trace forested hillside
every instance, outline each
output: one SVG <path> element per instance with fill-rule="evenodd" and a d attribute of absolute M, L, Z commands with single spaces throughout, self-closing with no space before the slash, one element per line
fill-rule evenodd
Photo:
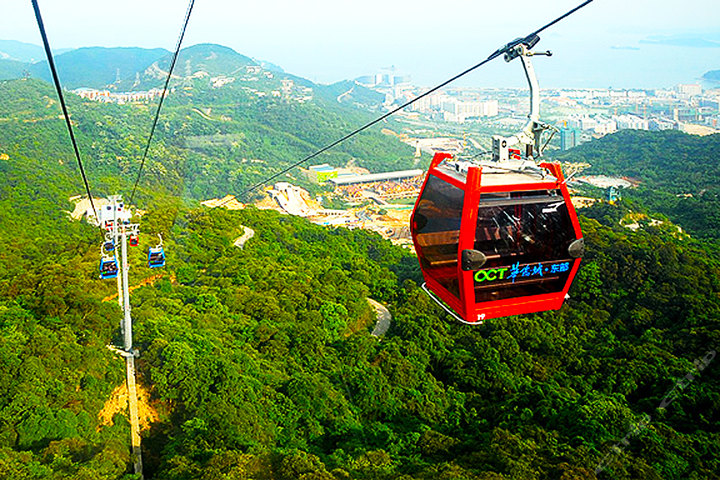
<path fill-rule="evenodd" d="M 702 137 L 685 134 L 677 131 L 650 132 L 642 131 L 622 131 L 574 148 L 558 157 L 563 161 L 588 162 L 593 166 L 588 173 L 599 173 L 631 177 L 640 181 L 639 188 L 624 191 L 623 195 L 636 199 L 651 210 L 665 214 L 695 235 L 706 238 L 720 239 L 720 164 L 717 153 L 720 148 L 720 134 Z"/>
<path fill-rule="evenodd" d="M 23 62 L 34 62 L 44 58 L 44 52 L 42 47 L 37 45 L 11 40 L 0 40 L 0 58 L 13 60 Z M 63 53 L 61 51 L 57 53 Z"/>
<path fill-rule="evenodd" d="M 0 80 L 21 78 L 22 77 L 27 66 L 27 64 L 19 61 L 0 58 Z"/>
<path fill-rule="evenodd" d="M 250 94 L 238 84 L 215 90 L 206 80 L 196 80 L 187 88 L 177 88 L 165 104 L 150 152 L 140 192 L 150 198 L 155 190 L 164 189 L 184 198 L 199 200 L 241 191 L 304 157 L 371 119 L 371 114 L 355 107 L 341 105 L 331 96 L 317 95 L 313 101 L 305 103 Z M 70 94 L 68 98 L 69 108 L 76 124 L 76 134 L 98 192 L 107 194 L 132 184 L 143 152 L 155 105 L 117 105 L 84 101 Z M 52 87 L 38 79 L 6 81 L 0 84 L 0 121 L 3 127 L 0 149 L 38 158 L 50 151 L 55 159 L 47 168 L 64 170 L 71 169 L 74 162 Z M 359 136 L 314 161 L 343 166 L 350 162 L 375 172 L 409 168 L 413 163 L 412 148 L 382 134 L 379 127 Z M 281 82 L 274 79 L 259 85 L 270 91 Z M 302 185 L 306 181 L 295 173 L 290 179 Z M 81 190 L 75 190 L 67 195 L 79 194 Z"/>
<path fill-rule="evenodd" d="M 708 260 L 700 246 L 678 242 L 661 230 L 633 233 L 614 230 L 593 220 L 583 220 L 589 253 L 569 303 L 559 312 L 501 319 L 477 329 L 448 322 L 418 288 L 414 257 L 363 231 L 329 230 L 294 218 L 250 209 L 240 212 L 180 211 L 168 205 L 142 220 L 145 231 L 164 233 L 169 261 L 165 278 L 132 296 L 143 383 L 151 389 L 160 418 L 145 435 L 145 462 L 149 478 L 548 478 L 592 478 L 599 461 L 649 414 L 653 421 L 632 438 L 607 471 L 615 478 L 708 478 L 718 471 L 718 368 L 712 361 L 699 376 L 693 362 L 718 344 L 720 273 L 717 260 Z M 115 286 L 94 279 L 97 259 L 91 240 L 94 233 L 85 226 L 77 237 L 60 236 L 51 260 L 44 251 L 10 250 L 2 261 L 24 264 L 26 271 L 3 279 L 1 292 L 4 394 L 1 401 L 3 475 L 33 478 L 119 478 L 127 463 L 127 423 L 118 414 L 112 427 L 99 426 L 97 414 L 114 387 L 122 383 L 122 365 L 104 346 L 114 336 L 120 314 L 114 302 L 100 302 Z M 364 297 L 369 296 L 388 304 L 395 318 L 390 332 L 381 340 L 368 335 L 374 319 Z M 696 376 L 671 406 L 657 409 L 679 378 L 693 371 Z M 231 245 L 243 224 L 257 232 L 243 250 Z M 133 283 L 148 275 L 139 254 L 133 258 Z"/>
<path fill-rule="evenodd" d="M 616 219 L 641 204 L 597 205 L 581 212 L 587 252 L 567 303 L 561 311 L 499 319 L 477 328 L 453 323 L 420 291 L 417 259 L 372 233 L 320 227 L 297 218 L 249 208 L 235 212 L 195 208 L 195 199 L 238 189 L 265 176 L 368 118 L 368 114 L 332 102 L 332 95 L 307 103 L 249 96 L 242 88 L 215 89 L 198 78 L 169 97 L 138 203 L 144 210 L 140 251 L 131 251 L 133 286 L 159 272 L 146 269 L 146 253 L 155 233 L 162 233 L 169 262 L 160 277 L 133 292 L 132 303 L 141 384 L 150 391 L 150 405 L 158 415 L 142 438 L 147 479 L 562 479 L 589 478 L 696 479 L 717 478 L 720 467 L 720 362 L 714 356 L 720 342 L 720 261 L 716 242 L 679 235 L 673 225 L 649 226 L 634 232 L 621 226 Z M 37 79 L 0 82 L 0 267 L 0 478 L 55 479 L 130 479 L 129 428 L 121 408 L 103 418 L 115 389 L 124 383 L 123 361 L 105 346 L 119 342 L 120 311 L 114 298 L 115 282 L 97 280 L 99 230 L 67 218 L 68 197 L 83 191 L 52 88 Z M 70 106 L 93 189 L 99 194 L 126 192 L 136 168 L 152 113 L 148 105 L 104 105 L 71 98 Z M 681 148 L 689 160 L 709 164 L 693 138 L 651 133 L 645 141 L 656 148 L 636 172 L 621 172 L 645 181 L 659 193 L 673 195 L 677 168 L 664 154 Z M 404 165 L 406 148 L 376 132 L 363 135 L 322 160 L 341 164 L 351 158 L 373 169 Z M 389 331 L 381 339 L 370 335 L 375 319 L 366 297 L 385 303 L 394 317 Z M 706 176 L 677 188 L 713 188 L 719 178 L 710 167 Z M 590 156 L 593 148 L 629 142 L 624 134 L 571 152 Z M 247 225 L 256 235 L 241 249 L 232 245 Z M 604 157 L 598 154 L 589 161 L 600 167 Z"/>

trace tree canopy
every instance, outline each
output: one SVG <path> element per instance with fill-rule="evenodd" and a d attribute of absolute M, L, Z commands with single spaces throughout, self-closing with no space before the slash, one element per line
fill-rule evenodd
<path fill-rule="evenodd" d="M 290 158 L 288 151 L 320 143 L 360 112 L 328 114 L 320 122 L 321 105 L 284 105 L 270 101 L 246 119 L 238 107 L 232 129 L 202 121 L 187 97 L 168 110 L 145 188 L 140 251 L 154 243 L 153 233 L 162 233 L 168 263 L 161 277 L 132 292 L 132 303 L 140 385 L 146 386 L 159 417 L 142 436 L 146 479 L 386 479 L 619 478 L 705 479 L 718 475 L 719 449 L 720 367 L 713 354 L 720 342 L 720 263 L 716 238 L 696 221 L 665 213 L 694 236 L 679 235 L 671 222 L 630 231 L 616 221 L 631 208 L 653 209 L 652 198 L 639 196 L 614 206 L 598 204 L 581 212 L 587 252 L 567 303 L 560 311 L 498 319 L 476 328 L 454 323 L 419 290 L 420 274 L 415 256 L 370 232 L 317 226 L 303 219 L 248 207 L 240 211 L 198 209 L 192 200 L 225 187 L 219 173 L 241 168 L 222 149 L 264 150 L 268 158 Z M 98 230 L 67 218 L 68 197 L 80 191 L 79 180 L 49 88 L 36 80 L 0 83 L 1 152 L 9 157 L 0 161 L 0 379 L 0 477 L 129 479 L 129 425 L 120 412 L 109 426 L 98 414 L 124 380 L 122 361 L 105 346 L 119 340 L 119 307 L 110 297 L 116 284 L 97 279 Z M 96 189 L 112 192 L 127 186 L 117 173 L 135 171 L 131 160 L 141 148 L 145 107 L 87 104 L 73 99 L 82 148 L 93 152 L 87 165 Z M 665 133 L 622 135 L 579 150 L 579 156 L 633 141 L 657 146 L 654 155 L 637 153 L 633 172 L 616 148 L 618 166 L 612 167 L 611 155 L 593 157 L 593 165 L 640 178 L 659 195 L 687 188 L 716 188 L 719 173 L 710 166 L 703 177 L 678 179 L 678 167 L 664 155 L 686 149 L 685 158 L 705 165 L 706 155 L 694 138 Z M 376 319 L 367 297 L 385 303 L 394 317 L 390 328 L 381 339 L 370 335 Z M 147 270 L 143 253 L 131 251 L 131 284 L 136 285 L 159 272 Z M 256 232 L 241 250 L 232 244 L 247 226 Z M 342 154 L 373 150 L 361 137 Z M 242 170 L 243 183 L 268 172 Z M 303 114 L 318 125 L 301 124 Z"/>

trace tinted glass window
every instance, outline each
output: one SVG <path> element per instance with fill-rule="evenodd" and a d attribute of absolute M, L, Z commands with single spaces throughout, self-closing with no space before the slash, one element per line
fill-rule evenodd
<path fill-rule="evenodd" d="M 488 260 L 481 270 L 475 273 L 475 284 L 476 302 L 480 302 L 562 291 L 566 282 L 572 261 L 568 253 L 568 247 L 575 237 L 567 207 L 559 191 L 534 191 L 505 194 L 482 195 L 480 202 L 474 248 L 484 253 Z"/>
<path fill-rule="evenodd" d="M 464 194 L 463 190 L 453 186 L 431 175 L 424 189 L 413 218 L 412 228 L 416 234 L 417 244 L 417 253 L 423 270 L 459 298 L 457 263 L 459 235 Z"/>

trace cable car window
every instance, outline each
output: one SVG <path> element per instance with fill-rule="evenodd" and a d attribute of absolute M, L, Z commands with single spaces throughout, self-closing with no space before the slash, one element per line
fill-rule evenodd
<path fill-rule="evenodd" d="M 488 259 L 483 268 L 474 274 L 475 295 L 477 303 L 518 297 L 560 292 L 564 287 L 573 263 L 567 249 L 575 239 L 575 234 L 565 201 L 558 190 L 507 193 L 505 194 L 482 195 L 479 207 L 474 248 L 484 253 Z"/>
<path fill-rule="evenodd" d="M 447 289 L 454 295 L 459 298 L 458 276 L 457 271 L 458 247 L 464 194 L 463 190 L 452 185 L 431 175 L 429 176 L 413 217 L 413 228 L 416 234 L 417 244 L 417 253 L 423 270 Z"/>

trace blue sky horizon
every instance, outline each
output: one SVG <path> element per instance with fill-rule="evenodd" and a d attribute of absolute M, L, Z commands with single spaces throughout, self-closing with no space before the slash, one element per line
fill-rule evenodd
<path fill-rule="evenodd" d="M 301 3 L 284 0 L 268 0 L 250 5 L 231 4 L 214 0 L 197 0 L 183 46 L 212 42 L 230 47 L 239 53 L 276 64 L 288 72 L 324 84 L 369 74 L 390 66 L 412 77 L 414 84 L 432 86 L 481 61 L 502 44 L 530 32 L 582 2 L 559 0 L 548 6 L 527 0 L 514 1 L 511 12 L 496 3 L 484 5 L 466 0 L 447 0 L 440 5 L 426 0 L 366 1 L 362 7 L 325 0 L 307 0 Z M 660 88 L 699 81 L 703 73 L 720 68 L 720 3 L 715 0 L 693 0 L 684 3 L 642 0 L 631 3 L 618 0 L 597 0 L 545 32 L 537 49 L 554 51 L 553 58 L 538 57 L 535 64 L 542 87 L 631 88 Z M 120 9 L 87 0 L 66 0 L 60 3 L 38 0 L 53 50 L 93 46 L 159 48 L 173 50 L 188 2 L 158 0 L 151 3 L 127 0 Z M 41 45 L 30 2 L 0 1 L 0 31 L 5 39 Z M 508 65 L 500 59 L 458 81 L 457 86 L 490 87 L 524 87 L 522 68 L 516 61 Z"/>

